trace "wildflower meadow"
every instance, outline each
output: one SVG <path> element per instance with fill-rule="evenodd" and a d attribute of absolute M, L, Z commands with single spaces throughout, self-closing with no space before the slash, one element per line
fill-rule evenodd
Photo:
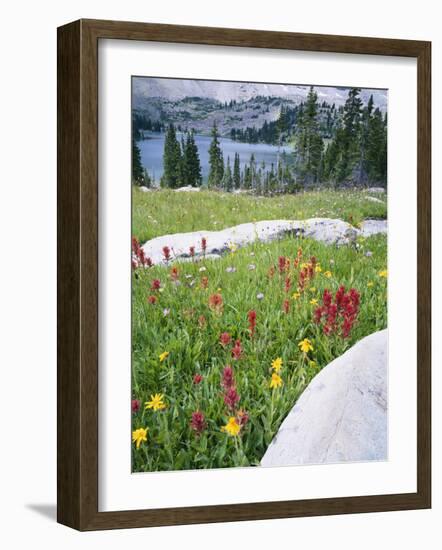
<path fill-rule="evenodd" d="M 158 265 L 144 255 L 141 245 L 149 238 L 188 231 L 221 229 L 246 221 L 281 218 L 290 211 L 290 219 L 326 216 L 343 219 L 355 225 L 368 217 L 386 217 L 386 206 L 367 200 L 363 192 L 343 191 L 310 192 L 288 197 L 267 197 L 239 196 L 213 191 L 188 194 L 162 190 L 144 194 L 135 189 L 133 194 L 132 345 L 132 470 L 138 472 L 249 466 L 257 466 L 280 425 L 312 378 L 324 367 L 363 337 L 387 326 L 387 239 L 384 234 L 361 239 L 344 246 L 330 245 L 293 235 L 268 243 L 257 241 L 241 248 L 232 242 L 227 253 L 218 259 L 195 257 L 195 246 L 204 251 L 208 244 L 204 237 L 189 248 L 188 262 L 174 262 L 172 247 L 164 246 L 162 263 Z"/>

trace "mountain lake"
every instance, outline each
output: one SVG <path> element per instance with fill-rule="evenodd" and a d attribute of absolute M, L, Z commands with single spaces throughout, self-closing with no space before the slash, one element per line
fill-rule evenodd
<path fill-rule="evenodd" d="M 269 171 L 273 162 L 275 171 L 276 169 L 278 150 L 278 146 L 260 143 L 246 143 L 235 141 L 221 136 L 219 139 L 225 162 L 229 156 L 232 172 L 235 153 L 239 153 L 241 170 L 250 162 L 250 157 L 252 153 L 254 154 L 257 168 L 261 167 L 263 161 L 265 164 L 265 169 Z M 149 174 L 158 183 L 163 173 L 163 155 L 164 149 L 165 133 L 159 132 L 145 132 L 145 139 L 136 141 L 141 153 L 141 160 L 142 164 Z M 209 173 L 209 149 L 212 137 L 203 135 L 195 135 L 195 142 L 198 149 L 203 180 L 206 181 Z M 281 146 L 280 153 L 291 153 L 291 146 Z M 181 134 L 177 132 L 177 139 L 181 141 Z"/>

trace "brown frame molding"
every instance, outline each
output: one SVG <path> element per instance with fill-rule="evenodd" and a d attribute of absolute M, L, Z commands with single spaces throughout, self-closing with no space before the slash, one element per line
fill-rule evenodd
<path fill-rule="evenodd" d="M 430 508 L 431 504 L 431 42 L 324 35 L 94 20 L 80 20 L 58 28 L 58 210 L 57 219 L 58 241 L 58 405 L 57 506 L 59 522 L 82 531 L 90 530 L 215 522 Z M 98 512 L 98 166 L 98 40 L 102 38 L 328 52 L 413 57 L 418 61 L 418 190 L 417 197 L 418 219 L 418 354 L 417 401 L 418 406 L 417 439 L 417 493 L 275 502 L 110 512 Z"/>

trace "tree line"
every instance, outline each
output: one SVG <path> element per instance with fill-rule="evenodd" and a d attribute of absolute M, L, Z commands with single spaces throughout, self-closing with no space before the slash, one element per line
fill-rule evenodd
<path fill-rule="evenodd" d="M 278 146 L 277 162 L 268 166 L 263 163 L 258 165 L 253 154 L 241 169 L 239 154 L 224 160 L 217 125 L 213 125 L 209 150 L 209 173 L 207 181 L 208 187 L 231 191 L 237 189 L 253 190 L 257 193 L 294 192 L 307 186 L 322 184 L 341 185 L 345 184 L 364 185 L 373 183 L 385 184 L 387 176 L 387 118 L 374 103 L 372 95 L 365 106 L 362 101 L 359 88 L 350 89 L 345 104 L 338 109 L 323 102 L 319 104 L 316 92 L 312 86 L 305 101 L 291 109 L 282 104 L 278 120 L 265 122 L 260 129 L 232 130 L 230 137 L 241 141 L 245 135 L 249 143 L 264 141 Z M 160 183 L 162 187 L 176 188 L 185 185 L 202 186 L 201 165 L 193 131 L 186 131 L 178 141 L 175 125 L 170 124 L 166 131 L 163 159 L 164 172 Z M 140 185 L 151 185 L 149 175 L 143 170 L 138 148 L 133 141 L 133 180 Z M 280 152 L 281 145 L 289 143 L 292 147 L 292 153 Z"/>

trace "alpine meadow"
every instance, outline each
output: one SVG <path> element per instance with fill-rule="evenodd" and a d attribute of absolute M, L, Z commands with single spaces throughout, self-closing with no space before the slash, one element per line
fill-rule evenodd
<path fill-rule="evenodd" d="M 147 77 L 132 77 L 132 383 L 131 408 L 132 472 L 145 472 L 234 467 L 258 467 L 380 460 L 387 460 L 387 218 L 387 160 L 388 90 L 299 85 L 174 79 Z M 352 385 L 364 396 L 359 402 Z"/>

